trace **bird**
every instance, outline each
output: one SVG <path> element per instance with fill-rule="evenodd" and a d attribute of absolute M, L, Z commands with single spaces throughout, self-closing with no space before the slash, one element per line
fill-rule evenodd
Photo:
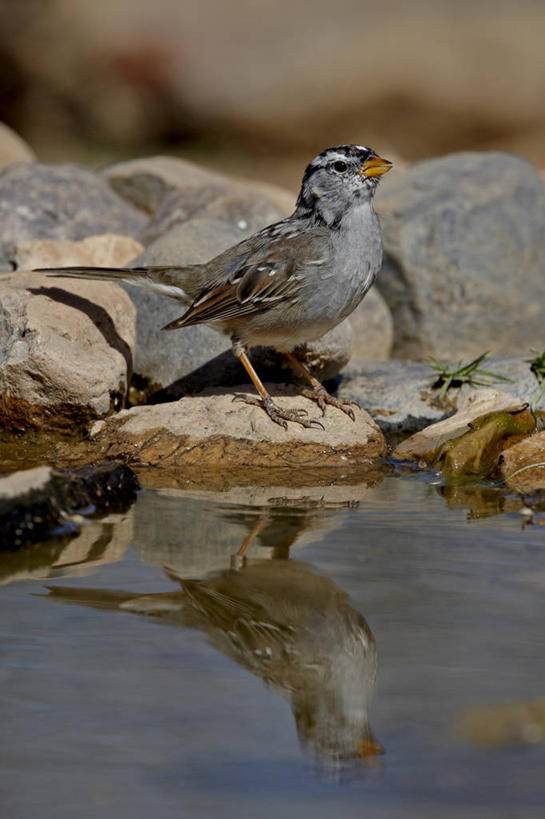
<path fill-rule="evenodd" d="M 177 300 L 187 308 L 183 315 L 161 328 L 169 331 L 204 323 L 230 337 L 233 353 L 243 364 L 259 396 L 234 396 L 246 403 L 261 406 L 272 421 L 287 430 L 289 421 L 307 427 L 323 425 L 315 419 L 309 419 L 305 410 L 282 408 L 275 403 L 256 372 L 248 356 L 249 348 L 256 345 L 271 346 L 283 354 L 311 385 L 301 393 L 316 402 L 324 416 L 327 404 L 340 409 L 354 421 L 355 416 L 350 404 L 334 398 L 309 371 L 297 355 L 304 345 L 319 338 L 346 318 L 359 304 L 374 282 L 382 264 L 382 239 L 379 221 L 372 205 L 379 179 L 392 168 L 392 163 L 378 155 L 372 148 L 349 144 L 326 149 L 316 156 L 305 169 L 294 212 L 282 220 L 268 226 L 224 251 L 205 264 L 127 268 L 95 267 L 39 268 L 40 272 L 55 276 L 115 280 L 146 288 Z"/>
<path fill-rule="evenodd" d="M 141 594 L 128 591 L 59 586 L 46 586 L 48 597 L 60 602 L 126 612 L 155 618 L 166 625 L 196 629 L 207 635 L 214 648 L 259 678 L 289 701 L 302 747 L 321 765 L 332 774 L 360 763 L 366 765 L 385 751 L 374 735 L 369 720 L 369 707 L 376 684 L 378 658 L 374 636 L 364 616 L 352 606 L 347 594 L 328 578 L 315 572 L 311 566 L 292 558 L 244 560 L 238 567 L 212 572 L 203 579 L 185 578 L 166 568 L 167 576 L 182 587 L 177 591 Z"/>

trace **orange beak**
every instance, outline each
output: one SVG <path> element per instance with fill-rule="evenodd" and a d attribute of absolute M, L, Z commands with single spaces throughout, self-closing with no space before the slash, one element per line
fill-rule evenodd
<path fill-rule="evenodd" d="M 364 162 L 358 173 L 366 178 L 375 177 L 380 177 L 389 171 L 392 167 L 392 162 L 377 155 L 373 155 Z"/>

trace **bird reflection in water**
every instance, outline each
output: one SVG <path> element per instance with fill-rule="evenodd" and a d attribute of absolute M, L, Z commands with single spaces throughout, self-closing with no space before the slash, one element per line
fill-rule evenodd
<path fill-rule="evenodd" d="M 218 571 L 201 580 L 183 578 L 167 569 L 170 579 L 180 583 L 181 591 L 136 596 L 129 592 L 48 586 L 49 594 L 57 600 L 102 608 L 117 609 L 155 617 L 168 624 L 199 629 L 206 632 L 215 648 L 250 671 L 290 700 L 299 738 L 308 752 L 328 768 L 339 769 L 356 760 L 368 764 L 384 751 L 374 737 L 368 721 L 368 704 L 376 683 L 377 653 L 373 635 L 364 617 L 350 605 L 348 596 L 327 577 L 317 574 L 307 564 L 288 558 L 285 542 L 270 559 L 249 559 L 246 554 L 253 540 L 268 523 L 264 515 L 257 522 L 226 570 Z"/>

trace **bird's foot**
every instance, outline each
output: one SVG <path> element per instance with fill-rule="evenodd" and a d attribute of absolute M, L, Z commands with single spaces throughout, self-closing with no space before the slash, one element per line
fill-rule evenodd
<path fill-rule="evenodd" d="M 350 417 L 352 421 L 355 421 L 355 415 L 353 410 L 350 405 L 359 406 L 356 402 L 342 401 L 329 394 L 323 385 L 321 385 L 311 388 L 305 388 L 301 390 L 301 395 L 315 402 L 322 411 L 322 416 L 325 415 L 326 406 L 329 405 L 338 408 Z"/>
<path fill-rule="evenodd" d="M 310 419 L 305 417 L 308 413 L 303 409 L 284 409 L 276 405 L 270 397 L 260 397 L 240 394 L 236 394 L 233 398 L 233 401 L 241 401 L 250 405 L 262 407 L 272 421 L 281 426 L 286 430 L 288 429 L 287 421 L 291 421 L 297 423 L 306 428 L 310 428 L 315 427 L 324 429 L 323 425 L 316 419 Z"/>

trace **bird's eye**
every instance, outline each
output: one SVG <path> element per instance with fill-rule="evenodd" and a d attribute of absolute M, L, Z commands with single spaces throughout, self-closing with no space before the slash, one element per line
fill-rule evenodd
<path fill-rule="evenodd" d="M 346 162 L 340 160 L 333 163 L 333 167 L 336 172 L 342 173 L 346 172 L 348 166 Z"/>

